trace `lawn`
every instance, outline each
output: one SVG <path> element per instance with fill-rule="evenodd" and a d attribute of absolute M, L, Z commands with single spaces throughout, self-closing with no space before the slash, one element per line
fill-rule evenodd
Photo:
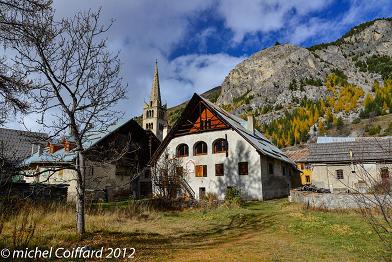
<path fill-rule="evenodd" d="M 234 207 L 204 208 L 190 209 L 180 212 L 159 212 L 143 209 L 141 215 L 134 216 L 127 203 L 105 206 L 88 214 L 87 219 L 88 234 L 84 240 L 79 241 L 74 231 L 74 214 L 71 209 L 65 207 L 43 213 L 39 211 L 30 214 L 38 223 L 35 235 L 28 245 L 44 247 L 57 246 L 74 247 L 87 245 L 96 248 L 103 246 L 108 247 L 132 247 L 136 248 L 135 261 L 380 261 L 382 252 L 377 237 L 356 212 L 328 212 L 304 209 L 301 205 L 289 203 L 284 199 L 261 202 L 248 202 L 242 208 Z M 12 246 L 12 233 L 14 221 L 7 221 L 2 236 L 4 245 Z"/>

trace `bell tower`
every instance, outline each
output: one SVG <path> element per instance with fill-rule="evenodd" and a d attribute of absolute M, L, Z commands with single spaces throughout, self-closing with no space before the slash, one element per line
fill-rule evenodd
<path fill-rule="evenodd" d="M 167 124 L 167 105 L 162 105 L 161 100 L 160 87 L 159 83 L 158 64 L 156 60 L 154 74 L 151 91 L 150 97 L 149 101 L 144 103 L 143 116 L 143 128 L 147 130 L 151 130 L 155 134 L 159 140 L 163 141 L 163 131 Z"/>

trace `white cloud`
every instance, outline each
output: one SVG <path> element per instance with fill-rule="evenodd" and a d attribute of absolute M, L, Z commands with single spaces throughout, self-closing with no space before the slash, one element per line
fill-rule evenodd
<path fill-rule="evenodd" d="M 221 0 L 218 6 L 218 11 L 225 21 L 225 25 L 233 31 L 234 35 L 233 39 L 234 43 L 240 43 L 246 34 L 254 34 L 258 32 L 265 33 L 279 30 L 285 27 L 291 20 L 296 18 L 296 16 L 305 16 L 312 12 L 320 10 L 331 4 L 332 0 L 314 0 L 310 1 L 306 0 L 293 0 L 289 1 L 281 0 L 246 0 L 242 1 L 232 0 Z"/>
<path fill-rule="evenodd" d="M 186 99 L 189 99 L 193 93 L 202 93 L 221 84 L 224 78 L 235 65 L 242 61 L 246 57 L 233 57 L 226 54 L 215 54 L 211 55 L 188 55 L 179 57 L 170 62 L 167 66 L 164 74 L 161 78 L 161 87 L 163 98 L 169 98 L 167 103 L 174 105 L 182 102 Z"/>
<path fill-rule="evenodd" d="M 288 32 L 287 39 L 290 43 L 301 44 L 307 40 L 316 37 L 319 43 L 333 41 L 340 37 L 348 30 L 354 26 L 369 20 L 369 14 L 371 15 L 376 13 L 378 17 L 385 17 L 390 16 L 390 12 L 392 9 L 392 1 L 388 0 L 376 0 L 378 1 L 370 0 L 366 1 L 362 0 L 351 0 L 349 9 L 341 15 L 332 20 L 322 19 L 315 17 L 311 18 L 305 22 L 297 22 L 290 25 L 291 30 Z"/>

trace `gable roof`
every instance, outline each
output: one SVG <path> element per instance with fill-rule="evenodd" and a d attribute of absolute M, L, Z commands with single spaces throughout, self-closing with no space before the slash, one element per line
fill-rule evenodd
<path fill-rule="evenodd" d="M 43 163 L 70 163 L 74 160 L 75 156 L 75 151 L 65 151 L 63 148 L 51 154 L 50 154 L 46 148 L 42 153 L 38 152 L 30 156 L 23 161 L 24 166 L 32 164 Z M 126 121 L 121 121 L 116 124 L 111 126 L 104 132 L 94 137 L 83 143 L 84 151 L 88 151 L 89 150 L 107 138 L 112 134 L 116 132 L 127 125 L 130 125 L 132 129 L 139 129 L 138 131 L 147 133 L 153 136 L 158 142 L 158 140 L 155 136 L 151 131 L 145 130 L 133 119 L 130 119 Z"/>
<path fill-rule="evenodd" d="M 174 135 L 180 124 L 191 111 L 198 101 L 202 101 L 206 107 L 218 117 L 222 121 L 240 135 L 256 149 L 259 153 L 272 158 L 280 160 L 295 166 L 295 163 L 288 158 L 281 150 L 274 145 L 263 135 L 256 128 L 254 133 L 247 129 L 247 121 L 244 120 L 234 115 L 229 113 L 211 102 L 195 93 L 190 100 L 179 118 L 172 129 L 170 131 L 154 154 L 150 162 L 155 162 L 159 157 L 174 136 Z"/>
<path fill-rule="evenodd" d="M 353 141 L 325 143 L 309 144 L 309 156 L 307 157 L 307 161 L 313 163 L 337 163 L 341 162 L 344 163 L 354 161 L 358 161 L 362 162 L 365 161 L 374 162 L 387 161 L 392 162 L 392 137 L 366 137 L 358 138 Z M 352 153 L 352 159 L 350 155 L 350 150 Z"/>
<path fill-rule="evenodd" d="M 31 154 L 32 150 L 32 144 L 44 144 L 48 138 L 48 135 L 44 133 L 32 132 L 12 129 L 0 128 L 0 143 L 2 143 L 4 147 L 4 153 L 6 157 L 16 160 L 20 160 L 25 158 Z"/>
<path fill-rule="evenodd" d="M 285 151 L 285 153 L 289 159 L 290 159 L 295 162 L 306 162 L 308 158 L 310 151 L 309 153 L 309 148 L 300 148 L 302 149 L 293 150 L 289 150 Z"/>

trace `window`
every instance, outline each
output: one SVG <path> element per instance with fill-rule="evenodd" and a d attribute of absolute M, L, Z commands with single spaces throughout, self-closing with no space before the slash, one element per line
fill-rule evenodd
<path fill-rule="evenodd" d="M 248 162 L 240 162 L 238 163 L 239 175 L 248 175 Z"/>
<path fill-rule="evenodd" d="M 227 151 L 227 141 L 224 139 L 221 138 L 216 140 L 213 143 L 213 153 L 223 153 Z"/>
<path fill-rule="evenodd" d="M 224 164 L 215 164 L 215 175 L 218 176 L 224 176 Z"/>
<path fill-rule="evenodd" d="M 310 176 L 305 176 L 305 179 L 307 184 L 310 183 Z"/>
<path fill-rule="evenodd" d="M 189 148 L 187 144 L 181 144 L 177 146 L 176 155 L 178 157 L 184 157 L 189 156 Z"/>
<path fill-rule="evenodd" d="M 212 129 L 211 128 L 211 120 L 209 119 L 207 120 L 200 120 L 200 130 Z"/>
<path fill-rule="evenodd" d="M 272 174 L 270 175 L 274 174 L 274 167 L 273 163 L 269 162 L 271 163 L 268 163 L 268 170 L 269 174 Z"/>
<path fill-rule="evenodd" d="M 389 176 L 389 171 L 388 167 L 383 167 L 382 169 L 381 167 L 380 173 L 382 181 L 385 182 L 389 180 L 390 174 Z"/>
<path fill-rule="evenodd" d="M 207 177 L 207 165 L 196 165 L 195 168 L 195 176 L 198 177 Z"/>
<path fill-rule="evenodd" d="M 338 169 L 337 171 L 336 169 L 336 178 L 339 179 L 344 179 L 343 170 L 342 169 Z"/>
<path fill-rule="evenodd" d="M 207 154 L 207 144 L 205 143 L 206 142 L 201 141 L 197 142 L 194 146 L 194 155 L 200 155 Z"/>
<path fill-rule="evenodd" d="M 205 187 L 199 187 L 199 199 L 203 199 L 205 197 L 206 191 Z"/>

